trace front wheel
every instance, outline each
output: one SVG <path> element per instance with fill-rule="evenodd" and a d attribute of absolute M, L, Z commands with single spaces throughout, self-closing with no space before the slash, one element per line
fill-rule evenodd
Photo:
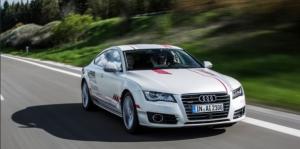
<path fill-rule="evenodd" d="M 134 100 L 131 94 L 130 93 L 126 93 L 123 99 L 122 109 L 122 113 L 123 121 L 125 128 L 129 133 L 134 133 L 138 132 L 139 126 L 138 120 L 137 113 L 135 106 Z"/>
<path fill-rule="evenodd" d="M 84 110 L 89 111 L 93 110 L 96 107 L 91 99 L 91 98 L 90 94 L 89 89 L 86 82 L 84 81 L 82 85 L 82 105 L 84 109 Z"/>

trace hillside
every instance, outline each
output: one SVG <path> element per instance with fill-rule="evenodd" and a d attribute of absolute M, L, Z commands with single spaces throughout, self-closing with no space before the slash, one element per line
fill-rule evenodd
<path fill-rule="evenodd" d="M 191 15 L 173 14 L 166 14 L 155 16 L 144 16 L 134 17 L 131 22 L 131 26 L 128 32 L 121 32 L 123 25 L 120 18 L 115 18 L 96 21 L 89 25 L 79 41 L 62 44 L 46 49 L 36 49 L 27 54 L 18 48 L 10 49 L 5 48 L 4 52 L 24 56 L 61 62 L 79 66 L 83 66 L 87 64 L 103 49 L 113 45 L 136 43 L 149 43 L 172 44 L 182 47 L 201 60 L 208 60 L 214 63 L 214 69 L 220 72 L 234 77 L 240 80 L 244 86 L 248 102 L 290 109 L 291 110 L 300 111 L 300 58 L 299 45 L 300 41 L 298 27 L 300 25 L 293 22 L 279 22 L 261 19 L 252 20 L 250 16 L 240 16 L 232 15 L 222 11 L 211 11 L 203 13 L 195 13 Z"/>

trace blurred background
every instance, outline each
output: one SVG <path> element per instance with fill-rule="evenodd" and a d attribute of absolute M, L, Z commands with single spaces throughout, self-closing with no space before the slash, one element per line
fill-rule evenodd
<path fill-rule="evenodd" d="M 113 45 L 136 43 L 149 43 L 172 44 L 183 48 L 201 60 L 210 60 L 214 65 L 213 69 L 236 78 L 242 82 L 245 90 L 248 103 L 274 107 L 300 113 L 300 54 L 299 50 L 300 38 L 300 0 L 294 0 L 5 0 L 1 0 L 1 32 L 0 36 L 1 52 L 17 55 L 60 62 L 82 67 L 87 64 L 103 49 Z M 27 54 L 26 47 L 30 50 Z"/>

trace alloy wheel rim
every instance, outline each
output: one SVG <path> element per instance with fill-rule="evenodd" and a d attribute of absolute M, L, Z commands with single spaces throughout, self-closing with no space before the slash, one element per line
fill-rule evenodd
<path fill-rule="evenodd" d="M 87 107 L 88 101 L 88 96 L 86 84 L 84 84 L 83 87 L 82 94 L 83 106 L 86 107 Z"/>
<path fill-rule="evenodd" d="M 129 96 L 125 97 L 125 98 L 123 106 L 123 118 L 126 128 L 128 129 L 132 128 L 134 119 L 134 112 L 132 100 L 130 96 Z"/>

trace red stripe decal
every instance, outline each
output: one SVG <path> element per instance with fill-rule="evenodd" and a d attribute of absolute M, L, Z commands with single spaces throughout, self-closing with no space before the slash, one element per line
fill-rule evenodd
<path fill-rule="evenodd" d="M 140 106 L 136 104 L 135 105 L 136 108 L 140 108 Z"/>
<path fill-rule="evenodd" d="M 215 79 L 217 80 L 222 84 L 228 94 L 228 92 L 227 87 L 225 85 L 220 79 L 216 78 Z"/>
<path fill-rule="evenodd" d="M 171 48 L 171 46 L 169 45 L 161 45 L 164 46 L 166 48 Z"/>
<path fill-rule="evenodd" d="M 209 72 L 208 72 L 201 70 L 200 69 L 201 72 L 214 76 L 214 78 L 220 82 L 223 86 L 225 89 L 227 93 L 228 91 L 226 85 L 222 82 L 224 81 L 221 81 L 218 77 L 217 79 L 216 75 Z"/>
<path fill-rule="evenodd" d="M 160 69 L 153 69 L 154 72 L 161 74 L 172 74 L 164 70 Z"/>
<path fill-rule="evenodd" d="M 202 72 L 206 74 L 206 75 L 203 74 L 196 70 L 197 71 L 195 71 L 188 69 L 193 72 L 194 72 L 203 76 L 210 77 L 215 79 L 222 84 L 228 94 L 228 92 L 227 87 L 225 85 L 221 80 L 216 77 L 215 76 L 214 74 L 200 70 Z"/>
<path fill-rule="evenodd" d="M 121 98 L 119 96 L 115 95 L 113 95 L 113 99 L 118 102 L 122 101 L 121 100 Z"/>

